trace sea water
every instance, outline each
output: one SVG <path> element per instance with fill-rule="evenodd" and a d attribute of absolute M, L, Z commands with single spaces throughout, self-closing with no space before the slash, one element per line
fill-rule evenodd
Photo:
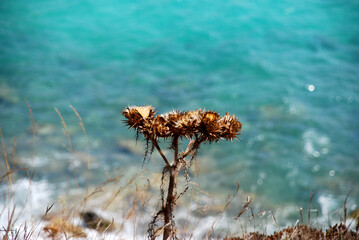
<path fill-rule="evenodd" d="M 300 217 L 298 207 L 308 208 L 310 194 L 314 194 L 311 203 L 325 219 L 338 213 L 342 209 L 346 196 L 348 211 L 358 208 L 359 196 L 359 120 L 359 2 L 354 0 L 270 1 L 225 0 L 221 1 L 156 0 L 150 1 L 77 0 L 68 2 L 56 0 L 13 1 L 3 0 L 0 4 L 0 124 L 9 159 L 16 139 L 16 152 L 17 164 L 10 167 L 33 167 L 34 190 L 48 202 L 54 201 L 70 187 L 74 187 L 74 167 L 79 188 L 85 188 L 88 184 L 96 186 L 117 173 L 127 174 L 145 170 L 156 172 L 163 164 L 160 160 L 143 162 L 142 149 L 145 144 L 141 139 L 135 144 L 135 133 L 124 126 L 121 112 L 127 105 L 153 105 L 160 114 L 173 110 L 190 110 L 203 108 L 236 115 L 243 125 L 239 141 L 215 143 L 203 146 L 198 153 L 198 176 L 196 180 L 202 190 L 224 200 L 229 192 L 234 192 L 237 181 L 244 196 L 250 195 L 259 208 L 278 212 L 278 221 L 283 224 L 292 224 Z M 88 152 L 92 160 L 89 167 L 92 173 L 89 184 L 87 177 Z M 78 111 L 85 127 L 86 135 L 80 125 L 79 120 L 70 105 Z M 64 127 L 56 108 L 65 122 L 71 143 L 62 131 Z M 5 160 L 1 153 L 1 175 L 5 174 Z M 37 133 L 34 138 L 31 129 L 31 121 L 36 125 Z M 19 171 L 16 178 L 28 178 L 27 173 Z M 2 192 L 7 188 L 7 182 L 2 180 Z M 27 101 L 31 108 L 32 120 L 29 115 Z"/>

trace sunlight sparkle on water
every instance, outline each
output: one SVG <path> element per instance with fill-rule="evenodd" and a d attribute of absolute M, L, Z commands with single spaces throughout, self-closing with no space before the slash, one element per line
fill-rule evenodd
<path fill-rule="evenodd" d="M 307 89 L 308 91 L 313 92 L 315 90 L 315 86 L 311 84 L 309 85 L 307 85 Z"/>

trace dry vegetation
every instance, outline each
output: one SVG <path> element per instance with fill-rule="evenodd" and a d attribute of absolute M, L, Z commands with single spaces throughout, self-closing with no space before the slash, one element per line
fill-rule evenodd
<path fill-rule="evenodd" d="M 341 224 L 329 227 L 324 233 L 321 229 L 312 228 L 306 225 L 302 225 L 290 227 L 284 229 L 271 235 L 267 235 L 256 232 L 249 233 L 242 237 L 230 237 L 225 239 L 230 240 L 284 240 L 282 239 L 291 240 L 355 240 L 359 239 L 359 235 L 358 233 L 348 229 L 345 225 L 341 223 Z"/>
<path fill-rule="evenodd" d="M 17 192 L 13 185 L 18 171 L 26 172 L 28 177 L 29 185 L 27 196 L 31 195 L 31 187 L 33 174 L 31 168 L 18 168 L 16 164 L 16 138 L 10 150 L 6 148 L 4 138 L 0 127 L 3 162 L 4 169 L 0 178 L 0 185 L 8 185 L 8 191 L 2 195 L 5 202 L 5 209 L 0 209 L 0 216 L 7 216 L 7 224 L 0 226 L 0 237 L 5 240 L 28 239 L 133 239 L 146 235 L 143 230 L 148 229 L 148 239 L 157 239 L 162 235 L 163 239 L 196 239 L 194 233 L 201 224 L 202 217 L 206 215 L 211 208 L 210 203 L 203 203 L 202 198 L 204 194 L 197 185 L 189 180 L 188 170 L 202 142 L 216 142 L 221 139 L 228 140 L 235 139 L 241 128 L 241 124 L 235 116 L 226 115 L 221 118 L 218 113 L 212 111 L 198 110 L 186 112 L 180 112 L 176 111 L 158 116 L 152 107 L 135 107 L 127 108 L 122 112 L 126 119 L 126 123 L 139 134 L 143 134 L 147 143 L 146 154 L 151 154 L 155 148 L 166 165 L 156 181 L 155 177 L 150 178 L 142 172 L 126 179 L 121 173 L 114 177 L 110 177 L 99 186 L 93 187 L 89 186 L 90 166 L 90 158 L 88 142 L 85 126 L 77 110 L 70 106 L 77 118 L 86 139 L 86 151 L 88 163 L 88 187 L 83 191 L 77 190 L 78 182 L 75 178 L 76 190 L 74 194 L 56 202 L 44 206 L 44 214 L 38 218 L 19 223 L 19 218 L 27 206 L 17 207 L 14 198 Z M 224 205 L 217 209 L 217 217 L 206 227 L 209 231 L 200 237 L 206 239 L 248 240 L 271 239 L 290 239 L 295 240 L 304 239 L 359 239 L 358 224 L 355 232 L 346 226 L 355 223 L 347 221 L 346 199 L 344 203 L 344 217 L 342 222 L 323 230 L 310 223 L 310 209 L 308 213 L 308 224 L 295 225 L 276 232 L 270 235 L 256 230 L 254 222 L 254 232 L 250 232 L 243 228 L 229 230 L 225 235 L 216 232 L 216 225 L 233 201 L 238 201 L 236 197 L 239 190 L 239 184 L 234 194 L 229 194 Z M 252 224 L 259 214 L 254 214 L 251 207 L 252 199 L 247 197 L 235 217 L 235 221 L 248 222 Z M 178 227 L 174 226 L 175 207 L 182 204 L 182 209 L 188 209 L 184 222 Z M 169 160 L 159 145 L 158 138 L 168 140 L 173 152 L 173 159 Z M 72 147 L 70 135 L 65 121 L 60 112 L 56 108 L 67 140 L 67 149 L 72 155 Z M 33 140 L 34 156 L 37 131 L 30 104 L 26 101 L 29 111 Z M 103 212 L 108 210 L 120 212 L 117 219 L 102 215 L 92 209 L 99 209 Z M 180 153 L 179 146 L 180 139 L 190 139 L 187 148 Z M 129 224 L 133 230 L 132 236 L 124 235 L 123 231 Z M 183 183 L 183 188 L 178 194 L 177 189 L 178 181 Z M 351 218 L 359 220 L 359 213 L 352 213 Z M 188 218 L 196 212 L 196 220 L 191 222 Z M 76 168 L 73 164 L 74 177 L 77 178 Z M 160 203 L 156 206 L 157 196 L 160 195 Z M 185 201 L 180 202 L 180 197 L 186 196 Z M 157 226 L 159 220 L 163 221 L 163 225 Z M 196 206 L 195 210 L 190 209 L 192 205 Z M 299 213 L 303 220 L 303 211 Z M 276 222 L 273 213 L 271 218 Z M 180 179 L 179 173 L 184 173 Z M 190 193 L 186 192 L 188 188 Z"/>

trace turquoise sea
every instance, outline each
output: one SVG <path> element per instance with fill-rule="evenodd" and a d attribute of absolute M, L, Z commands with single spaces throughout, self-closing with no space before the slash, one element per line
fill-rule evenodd
<path fill-rule="evenodd" d="M 140 140 L 135 146 L 135 133 L 124 126 L 121 110 L 129 105 L 152 105 L 161 113 L 173 110 L 188 110 L 203 108 L 236 115 L 243 124 L 239 141 L 215 143 L 201 147 L 198 157 L 199 174 L 197 181 L 202 190 L 225 199 L 228 192 L 235 190 L 237 180 L 242 191 L 252 196 L 258 207 L 274 211 L 287 209 L 286 213 L 278 213 L 280 222 L 293 224 L 299 216 L 298 206 L 308 207 L 310 192 L 315 193 L 312 203 L 321 216 L 337 218 L 346 196 L 350 192 L 347 203 L 348 212 L 359 207 L 359 0 L 305 0 L 301 1 L 197 0 L 116 0 L 76 0 L 72 1 L 48 0 L 1 0 L 0 5 L 0 124 L 9 157 L 16 137 L 16 154 L 19 166 L 34 167 L 34 182 L 46 183 L 46 189 L 53 189 L 46 199 L 50 202 L 65 191 L 73 173 L 68 156 L 68 141 L 62 130 L 61 121 L 54 108 L 59 110 L 69 130 L 73 152 L 79 155 L 86 155 L 86 138 L 70 105 L 74 107 L 81 116 L 86 129 L 91 157 L 96 160 L 92 168 L 91 184 L 95 186 L 118 172 L 126 173 L 128 169 L 155 171 L 164 164 L 160 161 L 144 163 L 139 149 L 145 144 Z M 87 163 L 79 161 L 76 166 L 80 189 L 86 186 Z M 37 130 L 35 149 L 26 99 L 30 105 Z M 1 153 L 0 174 L 5 174 L 4 157 Z M 16 175 L 21 180 L 21 171 Z"/>

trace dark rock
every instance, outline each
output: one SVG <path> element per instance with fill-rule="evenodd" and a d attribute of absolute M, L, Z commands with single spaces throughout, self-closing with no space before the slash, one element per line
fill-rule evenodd
<path fill-rule="evenodd" d="M 91 229 L 94 229 L 100 232 L 109 231 L 113 231 L 115 228 L 113 220 L 111 221 L 105 219 L 95 213 L 91 211 L 89 211 L 81 213 L 81 216 L 84 221 L 86 226 Z"/>

